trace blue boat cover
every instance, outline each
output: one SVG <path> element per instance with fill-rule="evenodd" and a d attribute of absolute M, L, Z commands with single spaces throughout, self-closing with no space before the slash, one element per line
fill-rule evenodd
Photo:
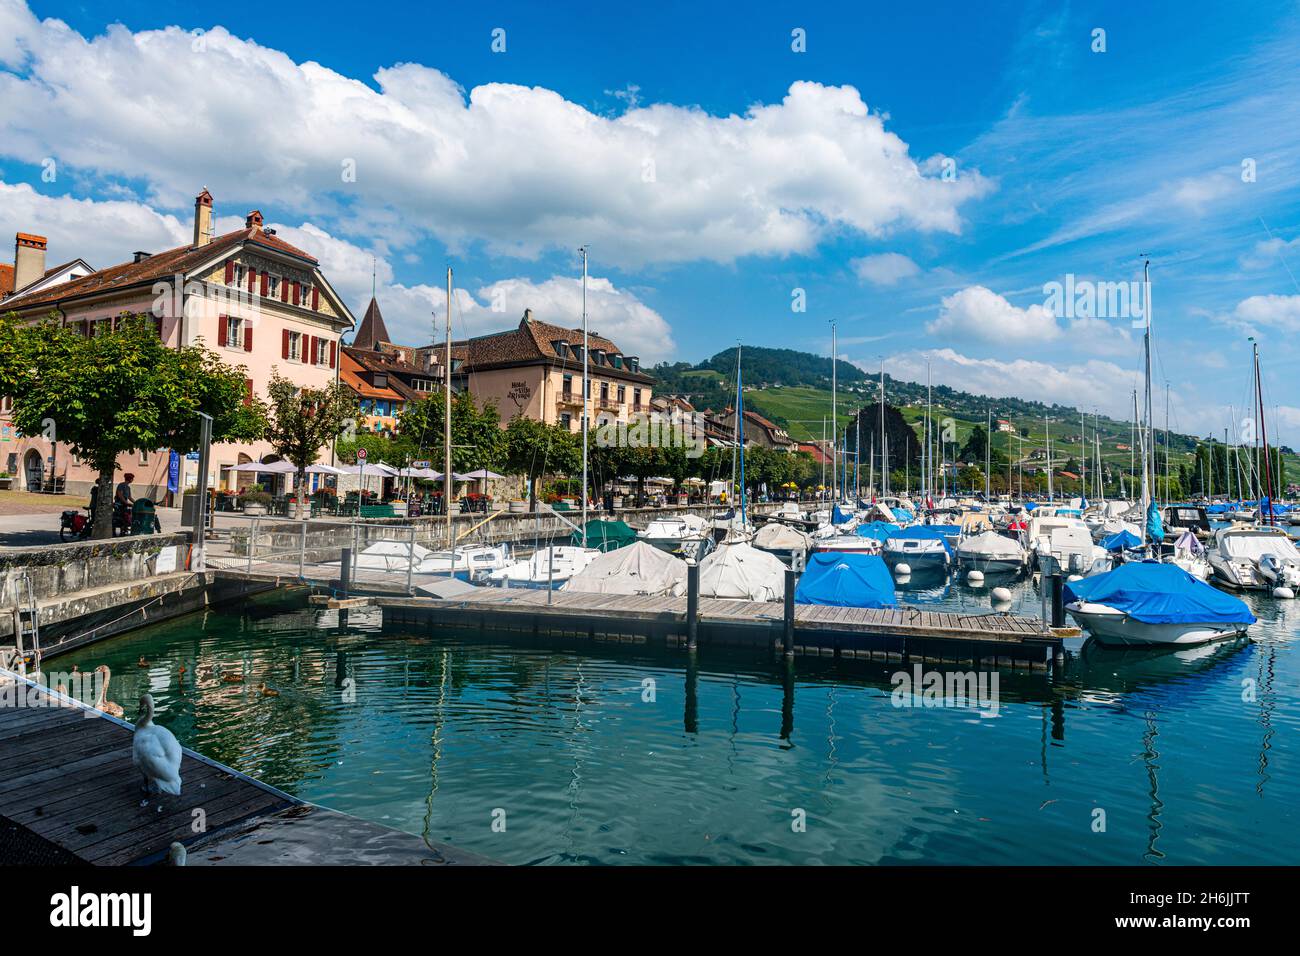
<path fill-rule="evenodd" d="M 896 520 L 904 523 L 912 520 L 914 516 L 913 512 L 902 508 L 895 508 L 890 509 Z"/>
<path fill-rule="evenodd" d="M 1032 511 L 1038 507 L 1038 505 L 1036 502 L 1028 501 L 1023 504 L 1024 510 L 1028 511 Z"/>
<path fill-rule="evenodd" d="M 874 539 L 882 542 L 891 536 L 896 535 L 901 529 L 901 525 L 877 521 L 857 526 L 856 533 L 861 537 Z"/>
<path fill-rule="evenodd" d="M 809 555 L 806 569 L 799 581 L 795 594 L 795 603 L 870 608 L 895 607 L 897 603 L 892 575 L 882 558 L 876 555 L 841 552 L 814 552 Z"/>
<path fill-rule="evenodd" d="M 1176 565 L 1153 562 L 1126 563 L 1113 570 L 1069 583 L 1065 587 L 1066 602 L 1081 601 L 1103 604 L 1124 612 L 1136 620 L 1151 624 L 1180 623 L 1230 623 L 1253 624 L 1256 620 L 1244 602 L 1197 579 Z"/>
<path fill-rule="evenodd" d="M 1164 538 L 1164 532 L 1159 509 L 1153 499 L 1148 506 L 1146 521 L 1146 530 L 1147 536 L 1156 542 L 1161 542 Z"/>
<path fill-rule="evenodd" d="M 1102 547 L 1109 551 L 1137 548 L 1142 546 L 1142 539 L 1125 528 L 1119 532 L 1103 539 L 1101 543 Z"/>
<path fill-rule="evenodd" d="M 842 524 L 848 522 L 853 517 L 850 515 L 845 515 L 841 510 L 838 504 L 833 507 L 832 520 L 832 524 Z"/>

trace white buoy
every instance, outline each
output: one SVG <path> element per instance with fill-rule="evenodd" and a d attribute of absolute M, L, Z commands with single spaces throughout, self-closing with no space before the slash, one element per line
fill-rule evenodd
<path fill-rule="evenodd" d="M 910 565 L 906 563 L 900 563 L 895 566 L 895 574 L 901 576 L 909 576 L 911 572 Z"/>
<path fill-rule="evenodd" d="M 1293 589 L 1287 586 L 1277 586 L 1272 591 L 1272 596 L 1281 599 L 1293 599 L 1295 596 Z"/>
<path fill-rule="evenodd" d="M 977 585 L 983 583 L 985 578 L 984 573 L 978 570 L 972 570 L 968 572 L 967 579 L 969 583 Z"/>
<path fill-rule="evenodd" d="M 999 586 L 993 589 L 991 593 L 992 600 L 997 603 L 1005 603 L 1009 604 L 1012 600 L 1012 596 L 1011 592 L 1008 588 Z"/>

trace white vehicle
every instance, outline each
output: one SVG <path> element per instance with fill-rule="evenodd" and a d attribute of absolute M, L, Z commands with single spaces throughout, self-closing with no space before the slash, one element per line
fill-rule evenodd
<path fill-rule="evenodd" d="M 1240 589 L 1271 589 L 1279 586 L 1300 587 L 1300 552 L 1284 530 L 1272 527 L 1249 527 L 1235 526 L 1218 530 L 1215 534 L 1215 548 L 1208 553 L 1208 559 L 1216 579 L 1227 586 Z"/>
<path fill-rule="evenodd" d="M 1015 572 L 1022 570 L 1027 561 L 1027 550 L 1016 540 L 993 531 L 985 532 L 962 538 L 957 545 L 956 554 L 959 565 L 986 573 Z"/>
<path fill-rule="evenodd" d="M 947 570 L 951 561 L 951 554 L 945 543 L 937 538 L 891 537 L 886 539 L 883 546 L 883 558 L 892 567 L 901 563 L 909 566 L 914 573 L 931 570 Z"/>
<path fill-rule="evenodd" d="M 404 575 L 408 573 L 452 575 L 470 582 L 480 581 L 490 573 L 511 563 L 507 545 L 488 546 L 472 545 L 449 551 L 432 551 L 417 544 L 393 540 L 383 540 L 369 546 L 354 556 L 354 568 L 358 571 L 381 571 Z"/>
<path fill-rule="evenodd" d="M 1033 553 L 1034 563 L 1041 564 L 1043 556 L 1050 556 L 1065 573 L 1087 575 L 1103 572 L 1111 568 L 1111 558 L 1106 550 L 1095 544 L 1085 523 L 1078 517 L 1052 515 L 1039 517 L 1035 511 L 1035 517 L 1030 520 L 1027 534 Z"/>
<path fill-rule="evenodd" d="M 563 546 L 554 546 L 538 550 L 525 561 L 518 562 L 492 572 L 488 577 L 489 584 L 505 587 L 519 587 L 545 590 L 549 588 L 558 590 L 575 574 L 583 569 L 601 553 L 598 549 Z"/>
<path fill-rule="evenodd" d="M 653 546 L 670 553 L 680 553 L 687 542 L 697 543 L 706 536 L 708 523 L 703 518 L 690 514 L 682 514 L 652 520 L 644 531 L 638 532 L 638 538 Z"/>

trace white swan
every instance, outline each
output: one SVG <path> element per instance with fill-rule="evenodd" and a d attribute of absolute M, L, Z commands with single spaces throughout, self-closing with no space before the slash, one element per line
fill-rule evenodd
<path fill-rule="evenodd" d="M 146 794 L 161 792 L 178 796 L 181 791 L 180 767 L 182 754 L 178 739 L 166 728 L 153 724 L 154 702 L 151 695 L 145 693 L 140 700 L 140 716 L 136 722 L 133 744 L 133 763 L 143 776 Z"/>

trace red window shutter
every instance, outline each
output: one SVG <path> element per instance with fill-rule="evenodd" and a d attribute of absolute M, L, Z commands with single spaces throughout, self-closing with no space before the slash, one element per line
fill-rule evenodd
<path fill-rule="evenodd" d="M 246 321 L 244 331 L 244 350 L 251 353 L 253 345 L 253 330 L 251 321 Z"/>
<path fill-rule="evenodd" d="M 300 304 L 300 282 L 294 281 L 292 288 L 292 303 L 296 306 Z"/>
<path fill-rule="evenodd" d="M 318 310 L 319 304 L 319 292 L 318 288 L 314 287 L 312 289 L 312 299 L 311 308 L 314 310 Z"/>
<path fill-rule="evenodd" d="M 251 406 L 253 394 L 253 379 L 245 379 L 245 396 L 243 400 L 243 403 L 245 407 Z"/>
<path fill-rule="evenodd" d="M 287 304 L 290 300 L 290 284 L 288 280 L 282 278 L 280 284 L 281 301 Z"/>
<path fill-rule="evenodd" d="M 225 284 L 229 285 L 233 284 L 234 278 L 235 264 L 233 260 L 227 260 L 225 267 Z"/>
<path fill-rule="evenodd" d="M 336 362 L 336 342 L 332 341 L 329 344 L 329 367 L 334 369 Z"/>
<path fill-rule="evenodd" d="M 284 329 L 282 332 L 282 356 L 284 359 L 288 359 L 290 355 L 290 333 L 288 329 Z"/>
<path fill-rule="evenodd" d="M 269 281 L 269 274 L 264 271 L 261 273 L 260 290 L 260 294 L 264 297 L 268 295 Z"/>
<path fill-rule="evenodd" d="M 225 347 L 228 343 L 228 324 L 226 315 L 218 315 L 218 343 L 219 347 Z"/>
<path fill-rule="evenodd" d="M 256 271 L 250 268 L 247 270 L 248 282 L 248 290 L 251 294 L 255 289 L 255 284 L 257 275 Z"/>

